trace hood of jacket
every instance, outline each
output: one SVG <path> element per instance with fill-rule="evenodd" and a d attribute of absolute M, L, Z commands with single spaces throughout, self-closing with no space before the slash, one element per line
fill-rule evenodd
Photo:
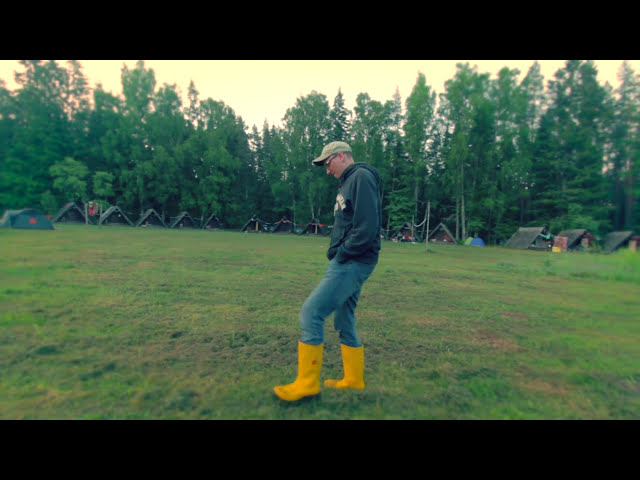
<path fill-rule="evenodd" d="M 362 168 L 367 170 L 371 172 L 376 180 L 379 190 L 380 188 L 381 181 L 379 173 L 377 169 L 363 162 L 358 162 L 352 164 L 345 170 L 340 178 L 340 186 L 342 186 L 349 176 L 350 176 L 357 170 Z"/>

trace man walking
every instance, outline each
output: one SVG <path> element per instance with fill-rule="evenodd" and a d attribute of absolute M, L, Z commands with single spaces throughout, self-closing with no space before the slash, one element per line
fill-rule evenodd
<path fill-rule="evenodd" d="M 327 173 L 340 180 L 339 189 L 334 208 L 334 223 L 327 255 L 329 263 L 325 276 L 303 304 L 300 314 L 301 337 L 298 342 L 298 372 L 294 383 L 274 387 L 275 394 L 283 401 L 294 401 L 321 393 L 320 381 L 324 336 L 324 320 L 334 312 L 334 326 L 339 336 L 344 372 L 343 379 L 325 380 L 325 387 L 364 389 L 364 349 L 356 330 L 355 311 L 362 287 L 377 265 L 381 243 L 380 239 L 382 220 L 379 173 L 376 169 L 362 162 L 355 163 L 350 146 L 344 142 L 338 141 L 330 143 L 324 147 L 320 156 L 313 160 L 314 165 L 325 168 Z"/>

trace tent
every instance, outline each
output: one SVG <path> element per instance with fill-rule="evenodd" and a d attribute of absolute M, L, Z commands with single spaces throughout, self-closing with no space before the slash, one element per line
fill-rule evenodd
<path fill-rule="evenodd" d="M 307 223 L 301 233 L 303 235 L 329 235 L 330 231 L 327 225 L 319 223 L 318 219 L 313 219 Z"/>
<path fill-rule="evenodd" d="M 87 223 L 87 219 L 84 212 L 73 202 L 69 202 L 64 205 L 53 218 L 51 221 L 53 223 L 64 223 L 83 224 Z"/>
<path fill-rule="evenodd" d="M 147 209 L 140 218 L 135 225 L 137 227 L 157 227 L 166 228 L 166 224 L 158 213 L 153 209 Z"/>
<path fill-rule="evenodd" d="M 614 232 L 608 233 L 604 239 L 603 248 L 603 252 L 610 253 L 618 249 L 623 247 L 628 246 L 631 240 L 634 235 L 634 231 L 616 231 Z"/>
<path fill-rule="evenodd" d="M 215 214 L 212 214 L 207 220 L 203 226 L 202 228 L 208 230 L 213 230 L 222 229 L 224 228 L 222 223 L 219 219 Z"/>
<path fill-rule="evenodd" d="M 455 244 L 455 240 L 454 237 L 444 223 L 439 223 L 433 231 L 429 233 L 428 237 L 428 241 L 434 243 Z"/>
<path fill-rule="evenodd" d="M 467 244 L 470 246 L 481 246 L 481 247 L 485 246 L 485 244 L 484 240 L 480 237 L 475 237 L 471 239 L 471 241 Z"/>
<path fill-rule="evenodd" d="M 540 234 L 544 235 L 545 227 L 520 227 L 505 244 L 504 247 L 511 248 L 545 250 L 547 249 L 547 240 L 543 238 Z"/>
<path fill-rule="evenodd" d="M 262 233 L 269 232 L 268 224 L 265 222 L 254 216 L 241 228 L 241 231 L 248 233 Z"/>
<path fill-rule="evenodd" d="M 284 217 L 277 222 L 276 222 L 271 230 L 271 233 L 288 234 L 295 233 L 295 224 L 291 221 Z"/>
<path fill-rule="evenodd" d="M 567 237 L 567 244 L 566 246 L 567 250 L 575 250 L 588 248 L 593 245 L 595 238 L 588 230 L 584 229 L 572 229 L 568 230 L 564 230 L 558 233 L 556 237 Z M 555 247 L 555 241 L 554 244 Z"/>
<path fill-rule="evenodd" d="M 185 211 L 180 213 L 170 225 L 169 228 L 192 228 L 194 229 L 199 228 L 194 219 Z"/>
<path fill-rule="evenodd" d="M 392 241 L 408 242 L 416 240 L 414 234 L 411 224 L 406 221 L 403 225 L 394 231 L 391 237 Z"/>
<path fill-rule="evenodd" d="M 0 228 L 38 229 L 54 230 L 55 228 L 50 220 L 38 210 L 26 208 L 28 209 L 12 210 L 6 210 L 0 220 Z"/>
<path fill-rule="evenodd" d="M 98 225 L 110 225 L 133 226 L 133 224 L 125 214 L 116 206 L 112 206 L 104 212 L 101 216 Z"/>

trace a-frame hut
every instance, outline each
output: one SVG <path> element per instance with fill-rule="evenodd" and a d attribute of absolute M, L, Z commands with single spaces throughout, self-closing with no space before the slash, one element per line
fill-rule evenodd
<path fill-rule="evenodd" d="M 194 219 L 185 211 L 180 213 L 170 225 L 169 228 L 190 228 L 195 229 L 199 228 Z"/>
<path fill-rule="evenodd" d="M 147 209 L 140 218 L 135 225 L 137 227 L 158 227 L 165 228 L 167 227 L 165 223 L 159 214 L 153 209 Z"/>
<path fill-rule="evenodd" d="M 73 202 L 69 202 L 64 205 L 57 213 L 50 222 L 55 223 L 83 224 L 87 223 L 87 219 L 84 212 Z"/>
<path fill-rule="evenodd" d="M 269 229 L 267 223 L 254 216 L 241 228 L 241 232 L 252 233 L 264 233 L 269 232 Z"/>
<path fill-rule="evenodd" d="M 609 233 L 605 236 L 603 244 L 603 252 L 610 253 L 621 248 L 628 246 L 631 240 L 634 235 L 634 231 L 617 231 Z"/>
<path fill-rule="evenodd" d="M 504 246 L 508 248 L 527 249 L 547 249 L 547 240 L 541 237 L 540 234 L 544 234 L 545 227 L 520 227 L 505 244 Z"/>
<path fill-rule="evenodd" d="M 569 250 L 574 250 L 587 249 L 593 245 L 595 240 L 595 236 L 585 229 L 570 229 L 568 230 L 563 230 L 556 235 L 556 239 L 559 237 L 567 238 L 566 249 Z"/>
<path fill-rule="evenodd" d="M 217 230 L 222 229 L 224 228 L 222 223 L 219 219 L 215 214 L 212 214 L 207 220 L 204 224 L 202 228 L 206 230 Z"/>
<path fill-rule="evenodd" d="M 391 237 L 392 241 L 399 242 L 409 242 L 414 240 L 414 233 L 411 224 L 406 222 L 394 231 Z"/>
<path fill-rule="evenodd" d="M 295 233 L 295 224 L 291 221 L 284 217 L 277 222 L 272 226 L 271 233 L 286 234 L 290 234 Z"/>
<path fill-rule="evenodd" d="M 317 219 L 313 219 L 307 223 L 301 233 L 303 235 L 320 235 L 322 236 L 331 234 L 327 225 L 320 223 Z"/>
<path fill-rule="evenodd" d="M 125 214 L 125 213 L 121 211 L 119 207 L 115 206 L 112 206 L 104 212 L 101 216 L 98 225 L 107 225 L 112 226 L 116 225 L 127 226 L 133 226 L 133 224 Z"/>
<path fill-rule="evenodd" d="M 451 233 L 447 227 L 441 222 L 429 233 L 428 237 L 428 241 L 432 243 L 451 244 L 455 244 L 455 237 Z"/>

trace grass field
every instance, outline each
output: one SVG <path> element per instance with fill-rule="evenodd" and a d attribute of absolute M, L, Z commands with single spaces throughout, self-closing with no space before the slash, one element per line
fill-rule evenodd
<path fill-rule="evenodd" d="M 327 238 L 205 231 L 59 225 L 55 231 L 0 230 L 0 419 L 640 419 L 640 252 L 620 251 L 612 255 L 523 251 L 496 247 L 430 246 L 384 242 L 379 265 L 364 288 L 357 311 L 358 327 L 365 349 L 365 391 L 324 390 L 320 397 L 294 404 L 281 403 L 272 392 L 273 385 L 293 382 L 297 370 L 298 313 L 303 301 L 325 273 Z M 340 347 L 331 317 L 327 319 L 323 379 L 341 375 Z"/>

